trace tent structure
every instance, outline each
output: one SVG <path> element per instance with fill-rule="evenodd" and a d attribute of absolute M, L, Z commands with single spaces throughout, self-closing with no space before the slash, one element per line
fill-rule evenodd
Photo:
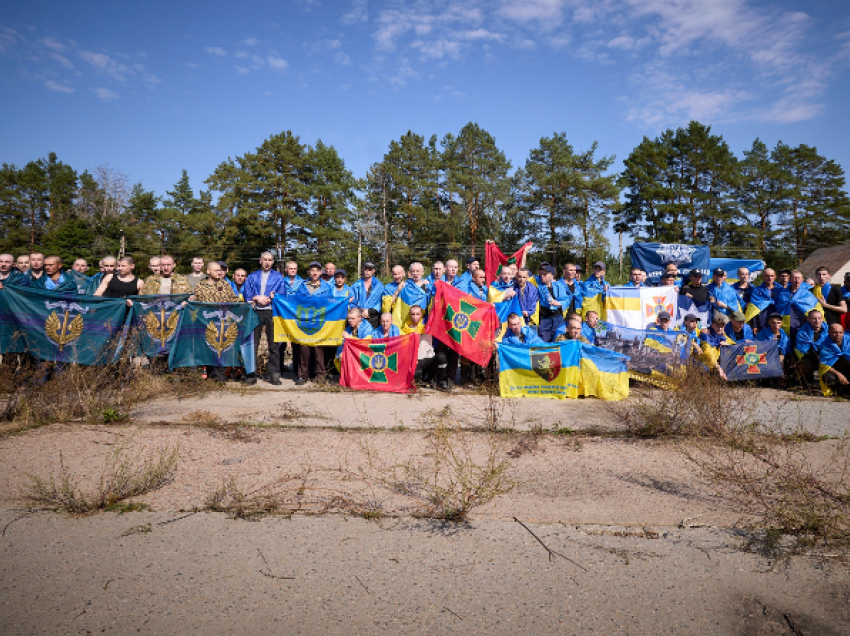
<path fill-rule="evenodd" d="M 843 281 L 844 274 L 850 270 L 850 244 L 818 249 L 801 264 L 799 268 L 802 273 L 807 277 L 813 277 L 816 269 L 822 266 L 827 267 L 832 275 L 831 281 Z"/>

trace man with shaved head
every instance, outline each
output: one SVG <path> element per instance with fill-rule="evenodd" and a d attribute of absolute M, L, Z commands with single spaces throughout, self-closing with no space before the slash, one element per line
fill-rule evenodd
<path fill-rule="evenodd" d="M 13 255 L 6 253 L 0 254 L 0 289 L 2 289 L 4 284 L 21 285 L 25 284 L 24 281 L 24 275 L 15 268 L 15 261 Z"/>
<path fill-rule="evenodd" d="M 820 351 L 820 373 L 822 380 L 822 384 L 834 393 L 840 393 L 846 395 L 850 395 L 850 338 L 845 333 L 844 327 L 839 323 L 835 323 L 829 326 L 829 338 Z"/>

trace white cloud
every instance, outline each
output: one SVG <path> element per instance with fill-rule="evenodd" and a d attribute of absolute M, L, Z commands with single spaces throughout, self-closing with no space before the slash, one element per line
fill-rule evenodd
<path fill-rule="evenodd" d="M 245 59 L 249 57 L 249 55 L 246 51 L 238 50 L 234 53 L 234 57 L 240 59 Z"/>
<path fill-rule="evenodd" d="M 81 51 L 79 55 L 85 61 L 95 68 L 106 73 L 116 79 L 123 81 L 127 80 L 127 74 L 133 74 L 133 71 L 126 66 L 115 61 L 109 55 L 87 51 Z"/>
<path fill-rule="evenodd" d="M 92 89 L 98 98 L 105 102 L 113 101 L 119 97 L 118 93 L 106 88 L 96 88 Z"/>
<path fill-rule="evenodd" d="M 211 55 L 218 56 L 222 57 L 227 56 L 227 52 L 221 47 L 203 47 L 205 52 Z"/>
<path fill-rule="evenodd" d="M 336 62 L 342 65 L 350 65 L 351 61 L 350 56 L 341 51 L 335 54 L 334 59 Z"/>
<path fill-rule="evenodd" d="M 237 65 L 234 67 L 238 74 L 245 75 L 249 74 L 250 70 L 248 68 L 241 66 Z"/>
<path fill-rule="evenodd" d="M 509 19 L 522 22 L 537 21 L 555 26 L 561 22 L 564 0 L 502 0 L 498 13 Z"/>
<path fill-rule="evenodd" d="M 260 40 L 254 37 L 249 37 L 241 42 L 242 45 L 250 47 L 255 46 L 260 43 Z"/>
<path fill-rule="evenodd" d="M 56 51 L 62 51 L 67 47 L 53 37 L 45 37 L 38 40 L 41 44 Z"/>
<path fill-rule="evenodd" d="M 21 39 L 17 32 L 7 27 L 0 25 L 0 53 L 5 53 Z"/>
<path fill-rule="evenodd" d="M 411 46 L 420 50 L 423 59 L 433 59 L 440 60 L 446 57 L 454 59 L 459 59 L 461 51 L 461 46 L 460 42 L 445 39 L 443 38 L 430 42 L 414 41 Z"/>
<path fill-rule="evenodd" d="M 73 64 L 69 59 L 62 55 L 58 53 L 53 53 L 49 56 L 60 64 L 67 69 L 71 69 L 75 68 Z"/>
<path fill-rule="evenodd" d="M 52 80 L 48 80 L 44 82 L 44 86 L 50 90 L 69 94 L 75 92 L 74 88 L 58 83 Z"/>
<path fill-rule="evenodd" d="M 368 22 L 368 17 L 367 4 L 368 0 L 353 0 L 350 10 L 342 15 L 340 19 L 341 23 L 346 24 L 354 24 L 360 22 Z"/>
<path fill-rule="evenodd" d="M 284 71 L 288 68 L 289 64 L 285 59 L 278 57 L 269 55 L 267 59 L 268 64 L 270 68 L 276 71 Z"/>
<path fill-rule="evenodd" d="M 506 37 L 502 34 L 489 31 L 480 27 L 473 30 L 462 31 L 457 34 L 459 38 L 470 40 L 494 40 L 501 41 Z"/>

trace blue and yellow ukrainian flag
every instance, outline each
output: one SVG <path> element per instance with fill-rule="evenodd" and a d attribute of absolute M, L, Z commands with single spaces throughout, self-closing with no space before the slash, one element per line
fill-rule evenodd
<path fill-rule="evenodd" d="M 521 345 L 500 344 L 498 348 L 500 392 L 502 397 L 539 397 L 560 399 L 577 398 L 579 394 L 581 345 L 580 341 L 569 341 L 540 347 L 529 347 Z"/>
<path fill-rule="evenodd" d="M 384 296 L 382 300 L 382 312 L 388 312 L 392 314 L 393 318 L 393 324 L 400 327 L 407 323 L 411 307 L 418 304 L 423 310 L 423 314 L 427 313 L 429 308 L 428 304 L 430 299 L 427 294 L 410 280 L 407 280 L 401 290 L 394 302 L 391 295 Z"/>
<path fill-rule="evenodd" d="M 522 309 L 519 301 L 519 297 L 516 295 L 508 300 L 495 302 L 494 304 L 500 324 L 499 328 L 496 334 L 496 341 L 500 343 L 506 331 L 508 317 L 512 312 L 522 317 Z M 493 291 L 492 286 L 489 290 Z"/>
<path fill-rule="evenodd" d="M 278 293 L 273 300 L 274 342 L 289 342 L 311 346 L 319 346 L 338 345 L 342 343 L 342 335 L 346 325 L 348 302 L 348 298 L 326 297 L 317 297 L 305 295 L 284 296 Z"/>
<path fill-rule="evenodd" d="M 583 319 L 589 311 L 596 311 L 600 320 L 607 320 L 607 313 L 605 307 L 604 281 L 600 283 L 595 277 L 581 283 L 584 285 L 584 297 L 581 312 Z"/>
<path fill-rule="evenodd" d="M 580 394 L 586 396 L 595 396 L 601 399 L 614 401 L 624 399 L 629 396 L 629 371 L 627 365 L 628 357 L 606 349 L 582 343 L 581 347 L 580 370 Z"/>

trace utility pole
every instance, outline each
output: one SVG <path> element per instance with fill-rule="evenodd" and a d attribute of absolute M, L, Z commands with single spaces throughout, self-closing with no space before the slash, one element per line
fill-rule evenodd
<path fill-rule="evenodd" d="M 118 259 L 123 258 L 125 255 L 125 247 L 126 249 L 125 237 L 123 233 L 122 232 L 121 238 Z"/>
<path fill-rule="evenodd" d="M 622 279 L 623 261 L 623 236 L 621 231 L 619 234 L 619 273 L 620 279 Z"/>

